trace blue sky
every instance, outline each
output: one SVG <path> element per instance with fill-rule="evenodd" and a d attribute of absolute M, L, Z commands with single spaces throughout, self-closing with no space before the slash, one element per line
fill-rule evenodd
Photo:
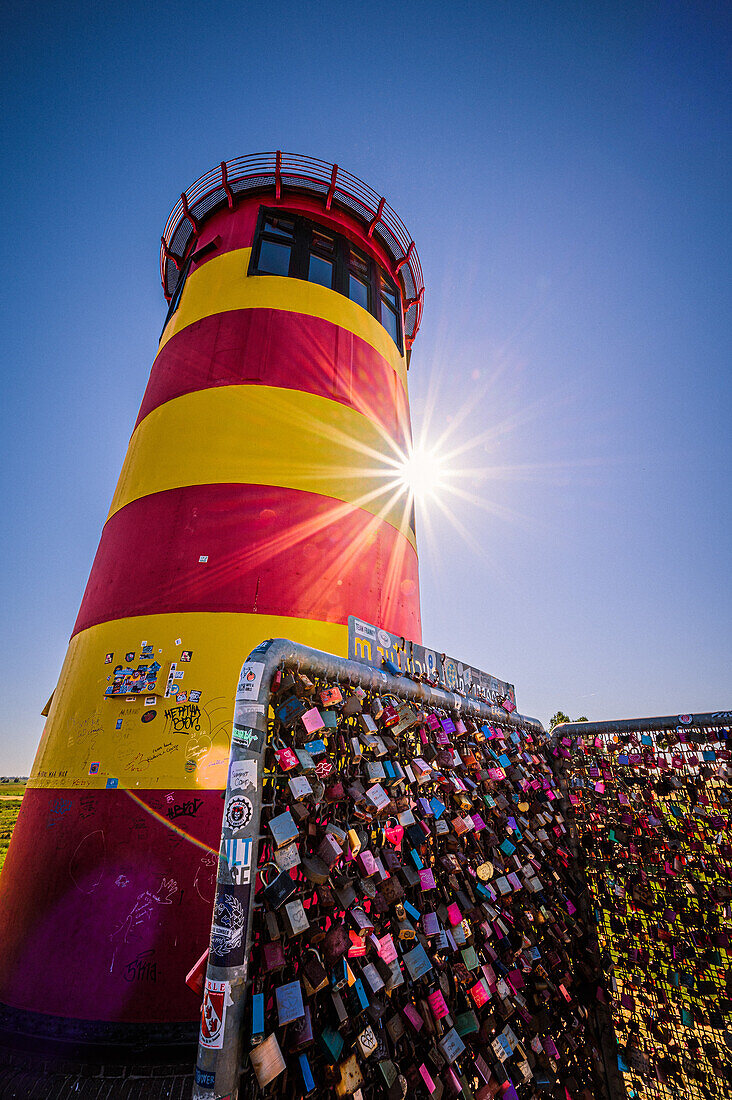
<path fill-rule="evenodd" d="M 336 161 L 386 195 L 417 241 L 427 284 L 424 319 L 409 372 L 416 429 L 434 402 L 433 440 L 447 428 L 466 451 L 460 485 L 472 499 L 446 498 L 451 515 L 422 516 L 420 547 L 424 641 L 516 684 L 519 709 L 545 720 L 558 708 L 595 719 L 729 707 L 732 702 L 730 626 L 730 422 L 729 327 L 730 9 L 724 3 L 432 3 L 161 3 L 5 5 L 0 61 L 4 244 L 3 335 L 2 713 L 0 772 L 28 772 L 42 727 L 40 711 L 55 684 L 166 313 L 158 276 L 158 238 L 179 192 L 224 158 L 278 148 Z"/>

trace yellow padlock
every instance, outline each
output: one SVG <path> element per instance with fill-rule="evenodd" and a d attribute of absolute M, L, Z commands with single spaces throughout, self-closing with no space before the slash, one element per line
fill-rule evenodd
<path fill-rule="evenodd" d="M 340 1076 L 340 1080 L 335 1083 L 335 1091 L 337 1096 L 343 1097 L 351 1095 L 357 1091 L 364 1082 L 358 1061 L 354 1053 L 343 1062 L 339 1064 Z"/>

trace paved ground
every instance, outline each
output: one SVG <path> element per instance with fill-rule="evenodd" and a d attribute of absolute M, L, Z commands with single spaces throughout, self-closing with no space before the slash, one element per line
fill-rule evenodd
<path fill-rule="evenodd" d="M 7 1060 L 0 1054 L 3 1063 L 0 1067 L 0 1100 L 190 1100 L 192 1089 L 192 1072 L 181 1072 L 181 1067 L 163 1066 L 145 1070 L 145 1076 L 139 1076 L 141 1071 L 119 1067 L 86 1067 L 84 1071 L 59 1072 L 41 1064 L 34 1066 L 27 1064 L 7 1064 Z"/>

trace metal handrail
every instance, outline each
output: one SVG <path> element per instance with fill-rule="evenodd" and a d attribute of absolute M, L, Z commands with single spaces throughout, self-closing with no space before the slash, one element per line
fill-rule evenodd
<path fill-rule="evenodd" d="M 410 323 L 405 322 L 406 345 L 410 349 L 421 322 L 424 291 L 423 273 L 415 245 L 402 221 L 390 205 L 362 180 L 337 165 L 308 156 L 276 151 L 245 155 L 225 162 L 201 176 L 181 196 L 168 217 L 161 240 L 160 263 L 161 282 L 167 301 L 172 296 L 168 286 L 168 265 L 172 261 L 177 268 L 197 235 L 196 207 L 205 207 L 202 220 L 214 210 L 227 205 L 232 206 L 238 195 L 274 187 L 278 199 L 283 188 L 314 193 L 324 200 L 328 210 L 333 201 L 366 224 L 370 235 L 378 234 L 380 242 L 402 273 L 407 267 L 412 287 L 405 285 L 405 315 L 415 306 Z M 191 226 L 183 248 L 173 252 L 172 243 L 185 221 Z M 215 195 L 217 200 L 210 207 L 206 201 Z"/>
<path fill-rule="evenodd" d="M 530 730 L 543 735 L 544 729 L 540 721 L 484 703 L 472 696 L 463 696 L 386 672 L 374 667 L 307 647 L 285 639 L 265 641 L 255 648 L 244 663 L 237 687 L 225 805 L 232 796 L 232 765 L 250 761 L 257 770 L 256 789 L 248 796 L 253 806 L 245 836 L 239 830 L 236 837 L 251 844 L 251 886 L 242 926 L 245 947 L 242 964 L 235 966 L 216 966 L 209 953 L 206 983 L 226 983 L 227 1006 L 223 1024 L 221 1045 L 215 1049 L 199 1041 L 193 1100 L 234 1100 L 238 1097 L 242 1047 L 242 1027 L 245 1010 L 254 905 L 255 876 L 258 863 L 263 758 L 266 741 L 272 677 L 279 668 L 298 670 L 310 676 L 365 688 L 383 694 L 391 694 L 409 701 Z M 217 880 L 215 910 L 229 885 L 226 860 L 220 856 Z M 224 814 L 221 839 L 222 848 L 229 834 Z"/>
<path fill-rule="evenodd" d="M 662 732 L 679 728 L 688 729 L 704 729 L 727 728 L 732 722 L 732 710 L 714 712 L 615 720 L 596 722 L 582 722 L 566 723 L 556 726 L 551 732 L 553 739 L 566 736 L 600 736 L 604 734 L 617 734 L 635 732 L 645 733 Z"/>

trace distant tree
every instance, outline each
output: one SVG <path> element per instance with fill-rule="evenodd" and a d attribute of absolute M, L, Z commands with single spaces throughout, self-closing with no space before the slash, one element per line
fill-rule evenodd
<path fill-rule="evenodd" d="M 550 720 L 550 730 L 552 730 L 555 726 L 566 723 L 568 723 L 572 720 L 565 713 L 560 710 L 554 714 Z"/>
<path fill-rule="evenodd" d="M 573 720 L 569 718 L 569 716 L 560 710 L 554 714 L 550 720 L 550 731 L 558 725 L 573 722 L 587 722 L 589 718 L 583 716 Z"/>

